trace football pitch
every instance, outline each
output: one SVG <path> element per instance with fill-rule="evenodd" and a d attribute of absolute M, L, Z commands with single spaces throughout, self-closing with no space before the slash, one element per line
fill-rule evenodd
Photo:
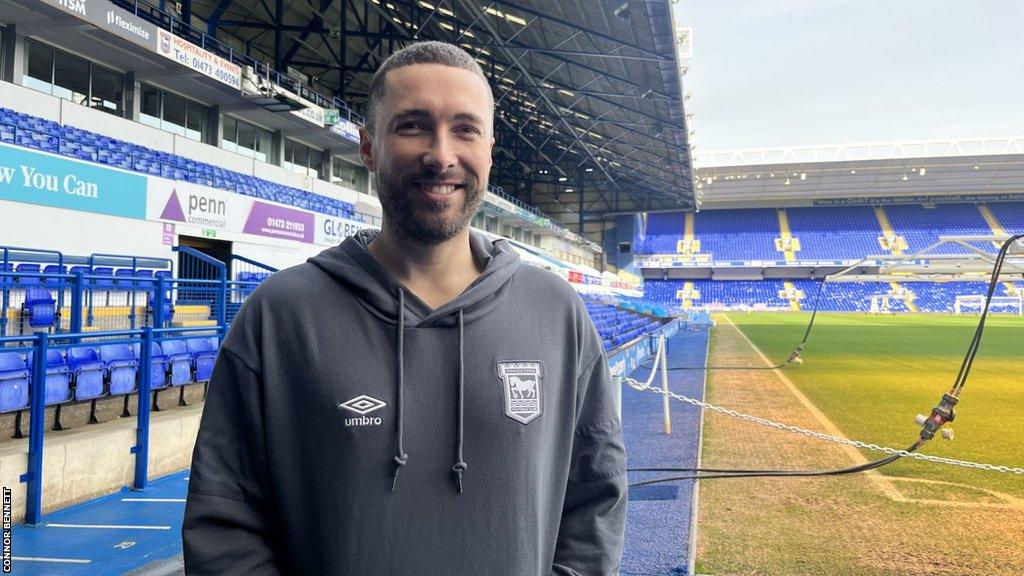
<path fill-rule="evenodd" d="M 855 314 L 819 314 L 803 355 L 804 364 L 786 368 L 785 374 L 848 438 L 895 448 L 909 447 L 919 431 L 913 420 L 918 413 L 926 415 L 953 383 L 977 323 L 977 318 L 917 314 L 890 316 Z M 956 432 L 952 442 L 936 438 L 921 449 L 925 454 L 1016 467 L 1024 466 L 1024 384 L 1024 317 L 991 315 L 970 376 L 956 410 L 956 419 L 948 426 Z M 803 336 L 810 314 L 758 313 L 729 315 L 729 319 L 771 359 L 783 360 Z M 919 477 L 990 489 L 1024 499 L 1024 477 L 941 465 L 902 461 L 883 468 L 881 474 L 899 477 Z M 865 458 L 877 458 L 879 453 L 864 452 Z"/>
<path fill-rule="evenodd" d="M 835 477 L 708 480 L 699 485 L 696 565 L 698 574 L 880 575 L 1020 575 L 1024 567 L 1024 476 L 904 459 L 871 473 Z M 917 315 L 884 316 L 820 313 L 803 355 L 804 363 L 778 371 L 711 370 L 707 374 L 706 398 L 711 403 L 783 423 L 882 446 L 906 449 L 920 433 L 914 415 L 927 413 L 952 386 L 978 318 Z M 1024 324 L 1022 317 L 992 316 L 951 426 L 956 434 L 951 442 L 935 438 L 920 451 L 926 454 L 1010 467 L 1024 467 Z M 843 446 L 705 411 L 701 459 L 704 467 L 775 469 L 836 469 L 880 458 L 883 454 Z M 753 345 L 774 364 L 784 360 L 800 340 L 810 317 L 808 313 L 732 313 L 715 315 L 708 366 L 768 366 Z"/>

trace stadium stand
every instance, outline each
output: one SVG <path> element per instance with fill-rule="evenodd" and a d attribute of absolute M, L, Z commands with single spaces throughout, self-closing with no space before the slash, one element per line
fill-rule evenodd
<path fill-rule="evenodd" d="M 348 219 L 363 220 L 351 203 L 313 193 L 172 154 L 149 148 L 0 107 L 0 141 L 69 157 L 169 179 L 194 183 L 226 190 L 249 196 Z"/>
<path fill-rule="evenodd" d="M 993 231 L 975 205 L 959 204 L 940 204 L 930 208 L 919 204 L 885 206 L 885 211 L 895 231 L 906 239 L 909 253 L 920 251 L 939 241 L 939 235 L 991 235 Z M 970 252 L 964 247 L 952 245 L 945 245 L 937 248 L 936 253 L 951 254 L 960 254 Z M 994 252 L 992 245 L 981 246 Z"/>
<path fill-rule="evenodd" d="M 669 213 L 653 213 L 648 216 L 647 223 L 646 236 L 641 241 L 639 246 L 634 245 L 634 252 L 644 254 L 652 254 L 675 253 L 677 249 L 677 244 L 684 234 L 684 215 L 680 212 L 671 212 Z"/>
<path fill-rule="evenodd" d="M 793 236 L 800 240 L 802 246 L 797 258 L 808 260 L 846 260 L 861 259 L 867 255 L 881 253 L 878 237 L 883 234 L 871 207 L 838 207 L 836 208 L 791 208 L 787 209 L 790 228 Z"/>
<path fill-rule="evenodd" d="M 631 310 L 626 310 L 590 297 L 584 297 L 585 306 L 595 325 L 603 341 L 604 350 L 608 351 L 616 348 L 658 328 L 663 324 L 661 320 L 647 316 Z"/>
<path fill-rule="evenodd" d="M 775 248 L 774 240 L 780 233 L 776 211 L 772 209 L 750 209 L 746 210 L 725 210 L 703 211 L 695 215 L 695 236 L 701 243 L 701 252 L 712 254 L 715 260 L 721 261 L 734 260 L 781 260 L 781 255 Z M 676 240 L 682 239 L 681 231 Z"/>

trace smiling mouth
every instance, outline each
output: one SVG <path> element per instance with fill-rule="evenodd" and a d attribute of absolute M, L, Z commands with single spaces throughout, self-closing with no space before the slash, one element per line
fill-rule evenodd
<path fill-rule="evenodd" d="M 448 196 L 465 187 L 463 184 L 451 183 L 443 183 L 439 184 L 435 183 L 414 183 L 414 186 L 421 191 L 433 196 Z"/>

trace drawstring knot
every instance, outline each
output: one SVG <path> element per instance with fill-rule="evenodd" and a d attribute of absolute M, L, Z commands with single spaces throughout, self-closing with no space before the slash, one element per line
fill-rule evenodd
<path fill-rule="evenodd" d="M 468 467 L 467 463 L 459 461 L 455 463 L 452 468 L 452 472 L 457 484 L 458 492 L 463 494 L 463 487 L 462 474 Z"/>

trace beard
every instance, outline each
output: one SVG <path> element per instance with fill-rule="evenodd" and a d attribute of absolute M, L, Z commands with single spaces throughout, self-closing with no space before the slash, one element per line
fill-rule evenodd
<path fill-rule="evenodd" d="M 427 244 L 437 244 L 447 241 L 465 230 L 482 203 L 484 190 L 480 180 L 468 173 L 454 171 L 438 172 L 415 172 L 398 176 L 386 166 L 377 173 L 379 199 L 381 203 L 385 221 L 395 232 Z M 427 199 L 413 182 L 459 182 L 462 186 L 461 197 L 437 201 Z"/>

